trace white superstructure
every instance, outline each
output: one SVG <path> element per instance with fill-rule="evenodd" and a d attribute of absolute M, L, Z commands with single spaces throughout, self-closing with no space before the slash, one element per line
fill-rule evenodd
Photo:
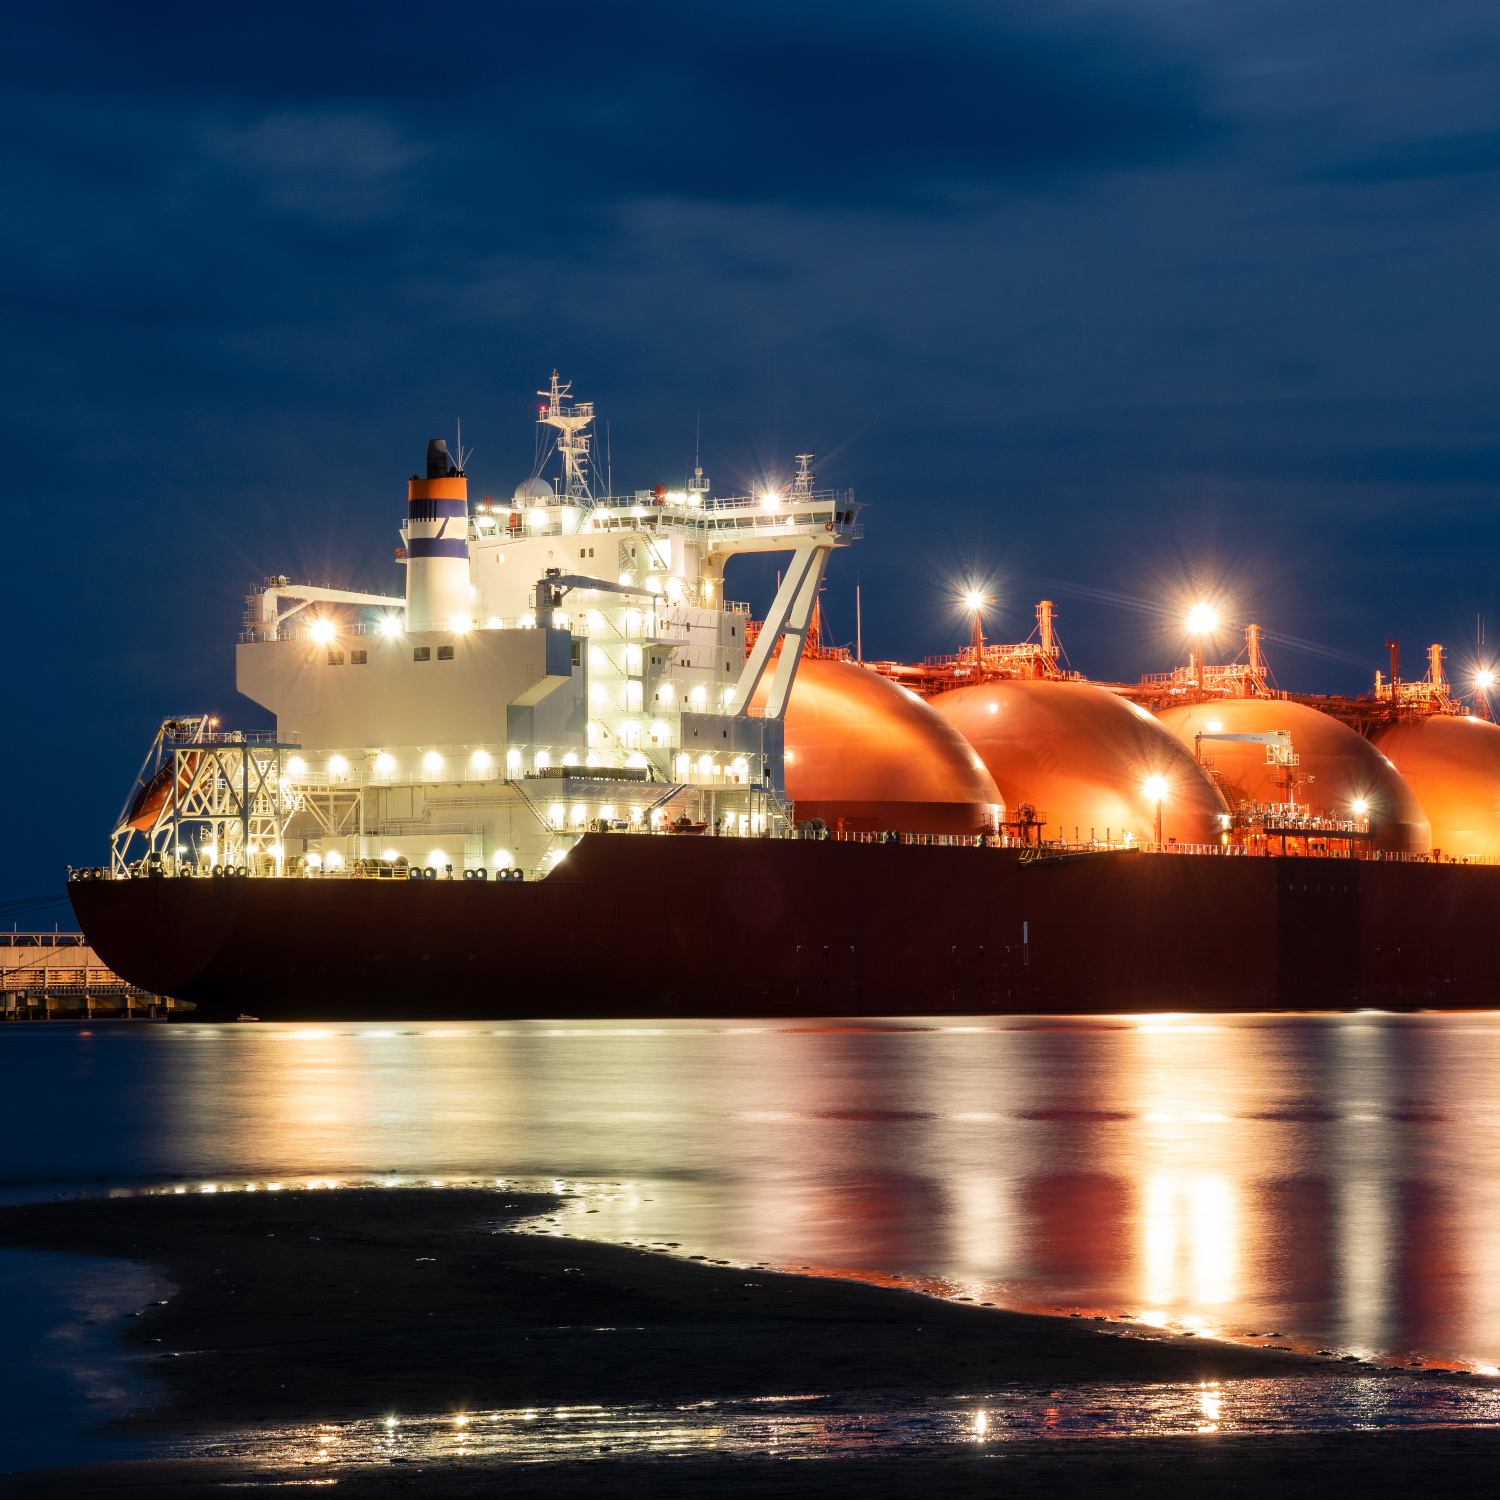
<path fill-rule="evenodd" d="M 188 831 L 195 814 L 164 812 L 146 835 L 156 849 L 212 847 L 213 861 L 262 869 L 402 856 L 412 863 L 463 870 L 510 865 L 544 873 L 588 827 L 650 828 L 684 820 L 718 834 L 761 835 L 785 831 L 781 719 L 829 552 L 861 535 L 852 494 L 817 489 L 806 453 L 790 486 L 714 499 L 700 468 L 681 492 L 658 486 L 623 496 L 593 494 L 588 473 L 591 404 L 570 402 L 569 387 L 554 374 L 540 421 L 558 432 L 559 481 L 531 478 L 508 501 L 468 500 L 466 476 L 437 439 L 429 443 L 427 477 L 412 476 L 399 556 L 408 573 L 404 599 L 267 580 L 252 596 L 238 653 L 238 689 L 276 714 L 278 729 L 239 811 L 221 796 L 207 835 Z M 778 595 L 751 652 L 745 649 L 749 607 L 724 599 L 724 563 L 744 551 L 791 552 Z M 179 781 L 216 757 L 168 734 L 159 753 L 185 755 Z M 750 702 L 773 659 L 775 671 L 762 708 Z"/>

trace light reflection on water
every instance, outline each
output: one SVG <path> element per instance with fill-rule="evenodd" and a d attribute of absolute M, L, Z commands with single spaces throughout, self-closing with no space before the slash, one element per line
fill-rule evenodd
<path fill-rule="evenodd" d="M 183 1190 L 358 1180 L 540 1179 L 586 1190 L 549 1228 L 758 1264 L 869 1276 L 1002 1305 L 1148 1314 L 1150 1322 L 1372 1355 L 1500 1364 L 1500 1016 L 1332 1014 L 1234 1017 L 1014 1018 L 989 1022 L 598 1023 L 412 1026 L 8 1027 L 0 1032 L 0 1082 L 18 1117 L 47 1117 L 50 1130 L 13 1146 L 0 1187 L 11 1199 L 105 1183 L 173 1182 Z"/>
<path fill-rule="evenodd" d="M 914 1409 L 863 1402 L 856 1410 L 832 1397 L 809 1395 L 681 1406 L 588 1406 L 373 1418 L 351 1423 L 293 1425 L 157 1448 L 158 1456 L 248 1460 L 270 1465 L 496 1458 L 522 1463 L 721 1454 L 749 1457 L 792 1453 L 803 1459 L 849 1457 L 870 1449 L 915 1451 L 1043 1439 L 1366 1430 L 1500 1424 L 1500 1393 L 1377 1379 L 1338 1381 L 1291 1379 L 1200 1384 L 1094 1385 L 1055 1391 L 1014 1386 Z"/>

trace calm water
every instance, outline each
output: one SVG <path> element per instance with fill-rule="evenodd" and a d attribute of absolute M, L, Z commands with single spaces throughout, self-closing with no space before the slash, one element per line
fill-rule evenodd
<path fill-rule="evenodd" d="M 0 1249 L 0 1422 L 0 1474 L 37 1467 L 102 1460 L 118 1456 L 122 1445 L 100 1427 L 160 1398 L 160 1388 L 149 1378 L 144 1361 L 123 1352 L 116 1335 L 123 1320 L 149 1303 L 167 1298 L 174 1289 L 148 1267 L 63 1254 Z"/>
<path fill-rule="evenodd" d="M 296 1181 L 504 1179 L 562 1183 L 579 1195 L 551 1229 L 778 1266 L 906 1279 L 939 1292 L 1014 1306 L 1124 1312 L 1211 1332 L 1278 1334 L 1285 1344 L 1486 1367 L 1500 1363 L 1500 1015 L 1018 1019 L 980 1024 L 612 1023 L 417 1026 L 9 1026 L 0 1031 L 0 1084 L 17 1128 L 6 1133 L 0 1188 L 9 1199 L 153 1184 L 197 1192 Z"/>

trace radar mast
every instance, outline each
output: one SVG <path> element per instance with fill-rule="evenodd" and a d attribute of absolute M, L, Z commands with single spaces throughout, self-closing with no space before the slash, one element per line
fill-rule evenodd
<path fill-rule="evenodd" d="M 582 431 L 594 421 L 594 407 L 592 402 L 580 402 L 573 405 L 565 404 L 571 392 L 571 382 L 561 382 L 555 369 L 551 376 L 550 389 L 537 393 L 548 398 L 548 406 L 540 413 L 539 422 L 558 428 L 557 447 L 563 459 L 564 469 L 562 499 L 591 504 L 593 500 L 587 477 L 590 438 Z"/>
<path fill-rule="evenodd" d="M 812 453 L 795 454 L 797 470 L 793 480 L 792 491 L 792 503 L 811 501 L 816 475 L 810 470 L 810 465 L 816 455 Z"/>

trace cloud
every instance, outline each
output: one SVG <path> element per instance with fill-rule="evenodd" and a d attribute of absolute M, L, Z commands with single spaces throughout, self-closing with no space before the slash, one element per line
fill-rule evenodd
<path fill-rule="evenodd" d="M 1200 70 L 1146 29 L 1098 14 L 1044 24 L 1030 7 L 943 0 L 914 3 L 631 7 L 581 0 L 562 14 L 549 6 L 274 6 L 220 15 L 170 7 L 128 16 L 107 6 L 65 7 L 25 18 L 0 73 L 15 87 L 36 88 L 49 60 L 71 48 L 70 71 L 48 85 L 127 112 L 141 96 L 230 122 L 209 133 L 210 145 L 279 174 L 293 204 L 308 191 L 350 212 L 363 192 L 379 205 L 394 175 L 425 153 L 429 192 L 451 195 L 481 184 L 515 210 L 543 199 L 576 206 L 659 196 L 714 202 L 954 211 L 991 202 L 996 194 L 1178 158 L 1221 136 Z"/>
<path fill-rule="evenodd" d="M 1191 72 L 1136 36 L 1071 37 L 1026 31 L 1001 9 L 982 19 L 947 7 L 874 7 L 854 18 L 819 9 L 812 20 L 732 17 L 711 30 L 668 37 L 636 79 L 601 70 L 561 120 L 548 117 L 544 92 L 531 92 L 519 129 L 535 144 L 549 137 L 568 153 L 583 153 L 611 192 L 733 202 L 781 201 L 805 206 L 962 207 L 993 192 L 1179 156 L 1217 133 Z"/>
<path fill-rule="evenodd" d="M 413 171 L 427 152 L 388 120 L 369 112 L 281 110 L 241 127 L 218 119 L 205 122 L 200 130 L 200 149 L 209 164 L 217 162 L 232 173 L 256 178 L 264 184 L 267 206 L 308 215 L 335 224 L 388 216 L 406 207 L 413 184 Z"/>

